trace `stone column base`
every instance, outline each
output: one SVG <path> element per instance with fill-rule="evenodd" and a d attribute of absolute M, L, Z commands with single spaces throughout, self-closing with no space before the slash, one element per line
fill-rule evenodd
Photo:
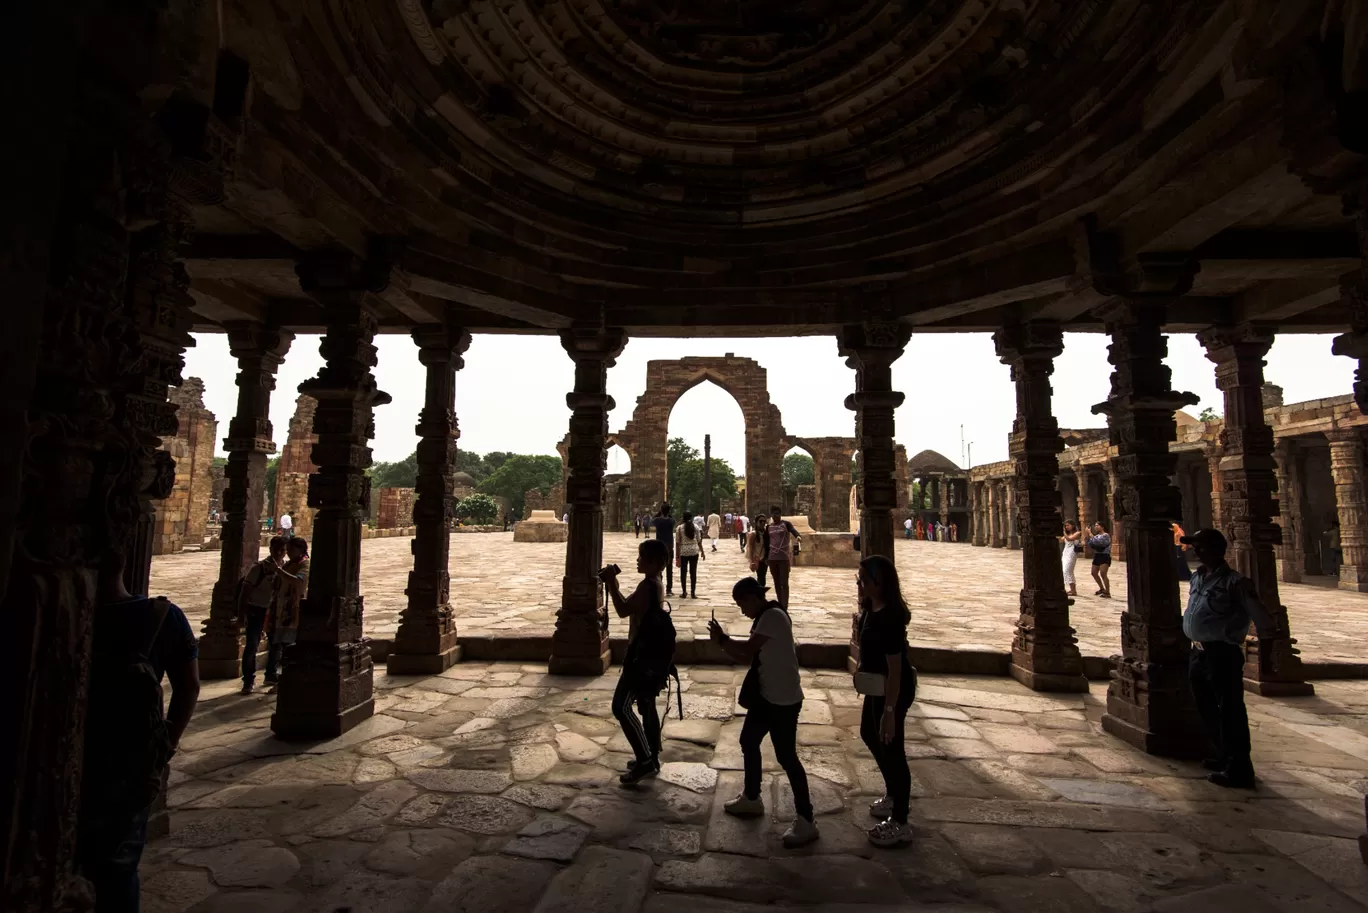
<path fill-rule="evenodd" d="M 1207 754 L 1207 738 L 1154 732 L 1107 712 L 1101 719 L 1103 730 L 1129 744 L 1149 754 L 1180 759 L 1199 759 Z"/>
<path fill-rule="evenodd" d="M 1034 691 L 1049 692 L 1084 693 L 1089 690 L 1089 681 L 1081 672 L 1075 675 L 1067 674 L 1054 674 L 1035 671 L 1018 664 L 1015 656 L 1007 669 L 1012 678 Z"/>
<path fill-rule="evenodd" d="M 611 649 L 606 649 L 598 656 L 561 655 L 553 654 L 548 663 L 548 673 L 555 675 L 580 676 L 600 676 L 605 674 L 611 666 Z"/>
<path fill-rule="evenodd" d="M 1277 697 L 1292 696 L 1309 696 L 1315 694 L 1314 686 L 1309 682 L 1291 682 L 1267 681 L 1245 678 L 1243 684 L 1245 691 L 1263 696 Z"/>
<path fill-rule="evenodd" d="M 433 675 L 442 673 L 460 661 L 462 657 L 462 649 L 460 645 L 455 645 L 435 653 L 400 653 L 390 652 L 386 660 L 388 675 Z"/>
<path fill-rule="evenodd" d="M 276 710 L 271 719 L 271 729 L 280 740 L 314 741 L 335 738 L 374 714 L 373 666 L 368 645 L 364 642 L 348 642 L 334 645 L 304 643 L 287 646 Z"/>
<path fill-rule="evenodd" d="M 1302 583 L 1302 570 L 1304 559 L 1298 556 L 1291 559 L 1277 559 L 1276 564 L 1279 582 L 1292 583 Z"/>
<path fill-rule="evenodd" d="M 240 647 L 238 655 L 232 659 L 212 658 L 201 656 L 198 662 L 199 673 L 201 680 L 224 680 L 240 678 L 242 674 L 241 668 Z"/>
<path fill-rule="evenodd" d="M 1338 588 L 1357 592 L 1368 592 L 1368 566 L 1340 565 Z"/>

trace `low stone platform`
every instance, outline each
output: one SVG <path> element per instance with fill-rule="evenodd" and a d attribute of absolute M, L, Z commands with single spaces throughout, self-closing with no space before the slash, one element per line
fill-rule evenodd
<path fill-rule="evenodd" d="M 568 524 L 556 517 L 552 511 L 532 511 L 530 518 L 514 523 L 513 540 L 517 543 L 565 543 L 568 539 Z"/>
<path fill-rule="evenodd" d="M 1099 731 L 1103 691 L 1067 696 L 1035 695 L 1009 679 L 925 677 L 908 726 L 916 843 L 900 850 L 877 850 L 864 839 L 868 804 L 882 792 L 881 779 L 858 737 L 859 705 L 844 674 L 805 671 L 800 747 L 811 781 L 822 839 L 801 851 L 783 850 L 777 839 L 791 814 L 791 797 L 766 747 L 765 818 L 743 822 L 723 815 L 720 804 L 740 790 L 739 728 L 732 697 L 742 672 L 727 666 L 683 669 L 685 720 L 668 720 L 662 777 L 634 790 L 615 784 L 628 748 L 609 715 L 614 678 L 560 679 L 535 666 L 463 664 L 435 677 L 377 676 L 377 715 L 337 740 L 309 746 L 281 744 L 269 733 L 270 695 L 237 696 L 231 683 L 211 683 L 172 767 L 172 834 L 150 845 L 142 870 L 147 913 L 326 913 L 346 909 L 362 913 L 637 913 L 761 913 L 768 904 L 835 913 L 987 913 L 1142 913 L 1362 913 L 1368 903 L 1368 872 L 1358 854 L 1368 762 L 1368 683 L 1326 682 L 1313 699 L 1249 699 L 1260 790 L 1234 793 L 1205 783 L 1197 765 L 1150 758 Z"/>

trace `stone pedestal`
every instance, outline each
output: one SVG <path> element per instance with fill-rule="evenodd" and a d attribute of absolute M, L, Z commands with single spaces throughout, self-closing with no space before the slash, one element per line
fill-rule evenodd
<path fill-rule="evenodd" d="M 1017 414 L 1008 443 L 1015 469 L 1016 501 L 1015 529 L 1019 530 L 1023 569 L 1023 585 L 1020 595 L 1021 610 L 1013 642 L 1010 675 L 1035 691 L 1087 692 L 1088 686 L 1074 632 L 1068 621 L 1070 601 L 1065 593 L 1058 538 L 1062 533 L 1057 455 L 1065 449 L 1052 411 L 1052 390 L 1049 380 L 1055 359 L 1063 350 L 1062 332 L 1057 325 L 1030 323 L 1006 327 L 994 335 L 998 357 L 1010 367 L 1017 394 Z"/>
<path fill-rule="evenodd" d="M 602 561 L 603 510 L 602 487 L 605 472 L 608 414 L 615 404 L 606 391 L 607 372 L 626 345 L 626 333 L 620 329 L 575 328 L 561 332 L 561 343 L 575 363 L 575 390 L 566 397 L 572 413 L 567 454 L 566 498 L 570 516 L 561 608 L 557 614 L 549 670 L 552 674 L 602 675 L 612 662 L 608 634 L 608 619 L 602 587 L 597 577 Z"/>
<path fill-rule="evenodd" d="M 1365 484 L 1364 441 L 1359 431 L 1352 428 L 1334 430 L 1326 433 L 1330 448 L 1331 469 L 1335 487 L 1335 495 L 1343 556 L 1339 576 L 1339 588 L 1360 592 L 1368 592 L 1368 488 Z"/>
<path fill-rule="evenodd" d="M 855 548 L 855 535 L 851 533 L 815 532 L 803 533 L 800 553 L 796 556 L 793 563 L 793 567 L 823 567 L 858 568 L 862 556 L 860 550 Z"/>
<path fill-rule="evenodd" d="M 1270 327 L 1252 324 L 1211 328 L 1198 335 L 1216 369 L 1216 384 L 1223 391 L 1225 412 L 1221 433 L 1224 531 L 1228 542 L 1227 563 L 1254 583 L 1261 599 L 1275 621 L 1278 630 L 1272 641 L 1251 640 L 1246 643 L 1245 688 L 1263 695 L 1309 695 L 1315 689 L 1306 681 L 1295 639 L 1291 637 L 1288 614 L 1279 597 L 1275 547 L 1281 543 L 1281 528 L 1274 522 L 1278 512 L 1273 430 L 1267 423 L 1263 412 L 1264 358 L 1273 342 L 1273 333 Z M 1261 661 L 1260 650 L 1272 650 L 1272 656 Z"/>
<path fill-rule="evenodd" d="M 527 519 L 517 522 L 514 526 L 514 542 L 552 542 L 563 543 L 568 541 L 568 526 L 552 510 L 534 510 Z"/>
<path fill-rule="evenodd" d="M 316 377 L 301 384 L 299 390 L 317 400 L 314 428 L 318 438 L 311 458 L 320 470 L 309 479 L 309 506 L 316 509 L 311 544 L 311 572 L 296 645 L 287 648 L 271 729 L 282 739 L 315 740 L 335 737 L 373 714 L 373 662 L 362 633 L 363 603 L 359 585 L 361 530 L 369 513 L 370 485 L 364 471 L 372 462 L 369 442 L 374 433 L 373 407 L 391 402 L 390 395 L 379 391 L 371 371 L 376 363 L 376 293 L 388 283 L 388 266 L 374 261 L 359 262 L 343 255 L 310 257 L 298 265 L 302 288 L 323 305 L 327 331 L 319 348 L 326 362 Z"/>
<path fill-rule="evenodd" d="M 1303 546 L 1302 505 L 1302 491 L 1299 454 L 1293 441 L 1286 439 L 1275 443 L 1274 452 L 1278 485 L 1279 524 L 1282 530 L 1281 543 L 1276 552 L 1278 577 L 1279 582 L 1302 583 L 1305 564 L 1305 554 Z"/>
<path fill-rule="evenodd" d="M 1207 742 L 1188 686 L 1188 642 L 1182 632 L 1178 586 L 1173 570 L 1171 523 L 1180 516 L 1181 494 L 1169 482 L 1177 462 L 1167 445 L 1176 439 L 1175 410 L 1198 401 L 1194 395 L 1172 391 L 1170 370 L 1163 362 L 1168 347 L 1161 331 L 1166 300 L 1137 297 L 1109 304 L 1101 312 L 1112 340 L 1108 358 L 1113 367 L 1111 398 L 1092 409 L 1107 416 L 1118 454 L 1113 463 L 1116 472 L 1115 521 L 1126 526 L 1128 605 L 1121 618 L 1121 654 L 1117 659 L 1102 723 L 1105 730 L 1146 752 L 1172 756 L 1199 756 Z M 1180 295 L 1190 282 L 1191 272 L 1186 273 L 1186 283 L 1173 292 Z"/>
<path fill-rule="evenodd" d="M 269 414 L 270 398 L 275 386 L 276 373 L 291 345 L 294 334 L 266 327 L 245 325 L 228 327 L 230 351 L 238 361 L 238 403 L 224 446 L 229 458 L 224 471 L 227 485 L 223 496 L 219 577 L 212 590 L 209 618 L 204 622 L 199 644 L 199 668 L 202 679 L 237 678 L 241 673 L 241 654 L 243 646 L 236 606 L 239 580 L 259 557 L 262 535 L 260 519 L 263 511 L 267 457 L 276 450 Z"/>
<path fill-rule="evenodd" d="M 387 663 L 388 674 L 439 674 L 461 658 L 450 600 L 449 562 L 456 449 L 459 433 L 454 409 L 456 372 L 464 365 L 461 356 L 470 346 L 471 334 L 460 328 L 431 326 L 414 329 L 413 337 L 418 346 L 420 362 L 427 368 L 424 405 L 416 429 L 418 435 L 416 497 L 411 514 L 416 533 L 411 545 L 414 561 L 406 589 L 407 601 Z"/>

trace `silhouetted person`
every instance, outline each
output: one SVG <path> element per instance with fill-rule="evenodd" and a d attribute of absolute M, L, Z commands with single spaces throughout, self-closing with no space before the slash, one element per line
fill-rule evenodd
<path fill-rule="evenodd" d="M 1243 686 L 1244 644 L 1252 620 L 1260 638 L 1259 661 L 1263 671 L 1272 669 L 1272 642 L 1280 635 L 1276 621 L 1260 600 L 1252 582 L 1225 563 L 1226 538 L 1215 529 L 1202 529 L 1182 538 L 1182 544 L 1192 545 L 1200 564 L 1190 579 L 1188 602 L 1182 621 L 1184 634 L 1192 643 L 1189 672 L 1191 687 L 1208 734 L 1218 750 L 1217 756 L 1203 763 L 1212 772 L 1207 779 L 1220 786 L 1253 789 L 1256 779 L 1250 756 L 1251 748 Z"/>
<path fill-rule="evenodd" d="M 667 550 L 665 567 L 666 585 L 666 596 L 673 595 L 673 570 L 672 565 L 675 522 L 671 515 L 672 509 L 671 504 L 665 503 L 661 505 L 659 514 L 652 521 L 656 541 L 662 542 Z"/>
<path fill-rule="evenodd" d="M 643 663 L 638 640 L 651 612 L 664 612 L 661 594 L 661 575 L 668 565 L 670 554 L 664 543 L 657 539 L 643 541 L 638 548 L 637 570 L 643 578 L 629 598 L 622 595 L 616 566 L 610 566 L 600 571 L 600 579 L 604 582 L 617 615 L 629 619 L 628 651 L 612 701 L 612 711 L 634 753 L 634 759 L 619 780 L 627 786 L 658 774 L 660 769 L 661 734 L 660 721 L 655 699 L 664 683 Z M 634 704 L 640 716 L 632 712 Z"/>
<path fill-rule="evenodd" d="M 164 598 L 129 593 L 124 582 L 125 556 L 121 550 L 108 550 L 100 561 L 94 618 L 78 841 L 80 871 L 95 887 L 96 913 L 138 913 L 140 888 L 137 872 L 147 836 L 149 809 L 158 794 L 165 771 L 194 712 L 200 689 L 196 638 L 182 610 Z M 161 684 L 164 676 L 171 683 L 171 699 L 164 711 Z"/>
<path fill-rule="evenodd" d="M 275 536 L 269 541 L 269 555 L 255 564 L 243 578 L 240 586 L 238 612 L 244 626 L 245 634 L 241 666 L 243 682 L 242 694 L 251 693 L 255 679 L 257 653 L 277 589 L 277 572 L 286 560 L 286 539 L 282 536 Z M 276 684 L 278 655 L 274 631 L 267 633 L 268 649 L 268 660 L 265 672 L 265 683 L 269 686 Z"/>

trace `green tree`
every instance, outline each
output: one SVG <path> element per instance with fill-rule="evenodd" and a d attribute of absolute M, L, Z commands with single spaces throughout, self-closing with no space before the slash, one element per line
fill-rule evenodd
<path fill-rule="evenodd" d="M 1221 421 L 1222 416 L 1211 407 L 1207 407 L 1202 410 L 1199 416 L 1199 420 L 1203 422 Z"/>
<path fill-rule="evenodd" d="M 465 472 L 475 479 L 477 484 L 489 476 L 493 472 L 493 467 L 488 466 L 481 454 L 458 449 L 456 454 L 455 465 L 455 471 Z"/>
<path fill-rule="evenodd" d="M 813 485 L 815 478 L 815 463 L 813 458 L 805 453 L 791 452 L 785 456 L 782 467 L 782 487 L 787 491 L 792 491 L 801 485 Z"/>
<path fill-rule="evenodd" d="M 509 457 L 487 478 L 477 487 L 480 492 L 507 498 L 515 517 L 521 517 L 525 504 L 525 494 L 528 490 L 537 489 L 544 495 L 555 485 L 561 481 L 562 465 L 560 457 L 554 456 L 516 454 Z"/>
<path fill-rule="evenodd" d="M 383 462 L 375 463 L 370 470 L 372 481 L 372 488 L 377 491 L 382 488 L 412 488 L 416 487 L 417 467 L 416 451 L 403 460 L 391 463 Z"/>
<path fill-rule="evenodd" d="M 704 465 L 702 459 L 692 459 L 680 465 L 674 488 L 670 497 L 676 518 L 686 511 L 697 512 L 703 509 L 703 487 Z M 711 506 L 715 509 L 721 501 L 735 496 L 737 490 L 735 472 L 724 459 L 713 458 L 711 462 L 712 484 L 712 495 Z"/>
<path fill-rule="evenodd" d="M 499 509 L 498 503 L 487 494 L 475 493 L 457 502 L 455 506 L 455 515 L 463 521 L 481 525 L 495 523 L 498 517 Z"/>
<path fill-rule="evenodd" d="M 676 483 L 680 467 L 691 460 L 698 460 L 701 455 L 699 450 L 691 446 L 682 438 L 669 438 L 667 445 L 667 475 L 666 486 L 667 498 L 672 502 L 678 502 L 678 497 L 675 491 Z"/>
<path fill-rule="evenodd" d="M 516 455 L 510 452 L 493 451 L 487 454 L 483 457 L 484 462 L 488 468 L 488 472 L 491 473 L 498 470 L 507 460 Z"/>

